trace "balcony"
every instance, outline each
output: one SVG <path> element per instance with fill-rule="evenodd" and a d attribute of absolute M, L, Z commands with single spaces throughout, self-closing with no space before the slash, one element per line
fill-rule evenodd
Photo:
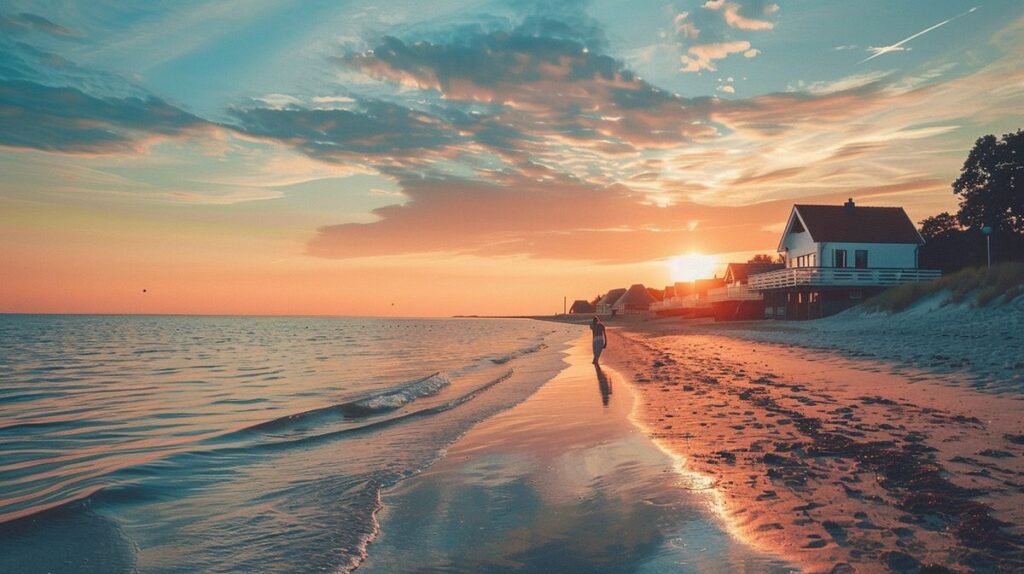
<path fill-rule="evenodd" d="M 708 291 L 708 298 L 711 303 L 715 303 L 727 301 L 759 301 L 763 298 L 760 292 L 750 290 L 747 285 L 729 285 L 724 287 L 713 289 Z"/>
<path fill-rule="evenodd" d="M 855 268 L 800 267 L 802 268 L 790 268 L 749 276 L 749 289 L 756 291 L 762 291 L 800 287 L 886 287 L 915 282 L 926 282 L 938 279 L 942 273 L 937 270 L 890 268 L 859 269 Z"/>

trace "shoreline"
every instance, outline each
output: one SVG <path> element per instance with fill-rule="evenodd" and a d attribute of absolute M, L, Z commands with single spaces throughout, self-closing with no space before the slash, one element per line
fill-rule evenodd
<path fill-rule="evenodd" d="M 635 417 L 640 401 L 636 390 L 612 364 L 597 370 L 590 363 L 589 336 L 583 336 L 565 354 L 566 367 L 523 402 L 478 424 L 448 448 L 444 457 L 420 473 L 384 491 L 379 536 L 369 547 L 367 560 L 360 566 L 359 572 L 397 572 L 431 568 L 458 571 L 658 572 L 663 571 L 714 572 L 745 571 L 793 572 L 793 565 L 754 550 L 724 530 L 718 516 L 709 509 L 708 493 L 680 488 L 680 482 L 692 478 L 686 470 L 676 475 L 674 458 L 653 442 Z"/>
<path fill-rule="evenodd" d="M 684 466 L 713 478 L 722 497 L 721 516 L 737 537 L 800 564 L 809 571 L 903 572 L 926 566 L 940 572 L 1024 568 L 1024 509 L 1019 508 L 1024 490 L 1024 431 L 1016 414 L 1024 405 L 1020 396 L 993 395 L 962 385 L 954 376 L 929 373 L 877 360 L 846 357 L 816 349 L 759 343 L 719 330 L 659 321 L 613 328 L 608 361 L 634 380 L 642 404 L 639 416 L 654 440 L 679 457 Z"/>

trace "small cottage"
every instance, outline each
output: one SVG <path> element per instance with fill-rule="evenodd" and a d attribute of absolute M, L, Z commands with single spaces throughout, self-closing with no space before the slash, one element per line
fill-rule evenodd
<path fill-rule="evenodd" d="M 765 316 L 769 318 L 806 319 L 828 316 L 848 308 L 866 297 L 898 284 L 932 280 L 940 276 L 940 271 L 918 269 L 919 249 L 924 240 L 902 207 L 859 207 L 851 199 L 842 205 L 794 205 L 777 249 L 786 261 L 784 269 L 749 275 L 748 288 L 761 294 L 765 301 Z"/>
<path fill-rule="evenodd" d="M 613 304 L 613 311 L 618 315 L 647 314 L 652 304 L 657 302 L 644 285 L 640 284 L 634 284 Z"/>
<path fill-rule="evenodd" d="M 724 278 L 724 286 L 713 289 L 708 292 L 708 297 L 716 321 L 760 319 L 764 317 L 764 300 L 760 292 L 750 290 L 748 286 L 748 279 L 752 275 L 783 269 L 784 264 L 766 263 L 728 263 Z"/>
<path fill-rule="evenodd" d="M 599 300 L 596 306 L 596 314 L 604 316 L 611 316 L 615 303 L 628 291 L 624 288 L 620 288 L 611 290 Z"/>
<path fill-rule="evenodd" d="M 596 306 L 585 300 L 575 300 L 569 310 L 569 314 L 576 315 L 581 315 L 586 314 L 591 315 L 596 313 Z"/>

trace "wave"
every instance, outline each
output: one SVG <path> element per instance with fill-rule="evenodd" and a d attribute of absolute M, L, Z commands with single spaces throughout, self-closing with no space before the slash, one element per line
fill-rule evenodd
<path fill-rule="evenodd" d="M 490 361 L 496 364 L 504 364 L 516 358 L 529 354 L 534 353 L 547 348 L 547 345 L 543 343 L 539 343 L 506 354 L 494 356 L 489 358 Z"/>
<path fill-rule="evenodd" d="M 358 419 L 393 411 L 420 398 L 435 395 L 450 384 L 450 379 L 438 372 L 356 400 L 301 412 L 260 423 L 244 428 L 239 432 L 283 430 L 324 418 Z"/>
<path fill-rule="evenodd" d="M 361 425 L 293 438 L 240 447 L 235 447 L 202 453 L 206 455 L 213 454 L 222 454 L 226 452 L 242 452 L 254 450 L 276 450 L 316 444 L 346 436 L 368 432 L 388 427 L 426 416 L 436 415 L 450 410 L 473 399 L 484 392 L 510 378 L 515 371 L 509 368 L 506 372 L 469 392 L 444 403 L 434 406 L 408 412 L 389 418 L 365 423 Z"/>

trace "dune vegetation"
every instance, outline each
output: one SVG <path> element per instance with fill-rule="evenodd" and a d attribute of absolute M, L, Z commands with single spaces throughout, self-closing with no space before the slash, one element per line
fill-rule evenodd
<path fill-rule="evenodd" d="M 1024 292 L 1024 262 L 1007 262 L 994 265 L 990 268 L 980 267 L 970 267 L 928 283 L 910 283 L 891 288 L 864 302 L 864 309 L 894 313 L 902 311 L 925 298 L 944 293 L 948 294 L 942 304 L 970 302 L 976 306 L 983 307 L 993 303 L 1003 303 L 1011 301 Z"/>

